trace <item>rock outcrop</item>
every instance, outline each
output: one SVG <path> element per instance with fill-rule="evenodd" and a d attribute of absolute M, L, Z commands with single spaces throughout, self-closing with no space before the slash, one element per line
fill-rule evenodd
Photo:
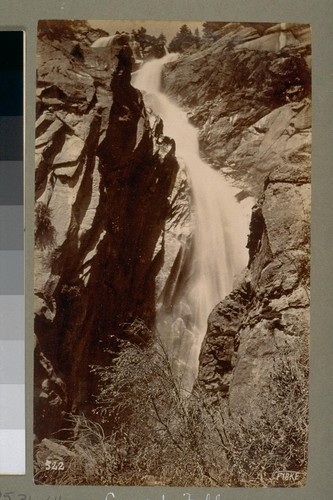
<path fill-rule="evenodd" d="M 267 27 L 247 24 L 232 23 L 225 25 L 216 35 L 216 41 L 191 54 L 181 55 L 178 60 L 165 66 L 163 82 L 164 90 L 188 110 L 189 118 L 200 130 L 200 146 L 202 153 L 214 167 L 221 170 L 248 193 L 259 197 L 263 180 L 271 170 L 280 164 L 282 155 L 290 153 L 301 144 L 303 148 L 309 148 L 311 138 L 309 132 L 311 125 L 310 117 L 311 47 L 310 27 L 306 25 L 283 24 Z"/>
<path fill-rule="evenodd" d="M 241 189 L 240 199 L 250 194 L 259 200 L 253 208 L 248 240 L 249 258 L 248 267 L 230 295 L 217 305 L 208 319 L 208 329 L 201 351 L 198 384 L 214 398 L 223 397 L 228 400 L 231 411 L 247 413 L 251 407 L 251 403 L 267 384 L 276 362 L 288 351 L 289 360 L 299 355 L 300 338 L 306 351 L 309 328 L 310 183 L 311 145 L 311 52 L 309 26 L 286 24 L 271 26 L 258 30 L 255 26 L 232 23 L 224 26 L 216 35 L 214 43 L 208 44 L 195 53 L 185 53 L 164 68 L 164 90 L 188 110 L 189 117 L 200 130 L 200 145 L 203 156 Z"/>
<path fill-rule="evenodd" d="M 64 412 L 90 410 L 95 387 L 89 366 L 109 361 L 111 353 L 120 349 L 120 341 L 132 336 L 129 325 L 138 318 L 150 326 L 154 323 L 155 307 L 155 278 L 163 263 L 164 245 L 161 239 L 169 209 L 169 199 L 178 169 L 174 154 L 174 142 L 163 136 L 163 123 L 145 108 L 140 92 L 132 87 L 130 81 L 132 50 L 126 41 L 103 52 L 90 46 L 102 33 L 68 22 L 61 29 L 51 23 L 40 23 L 37 68 L 36 177 L 35 280 L 36 311 L 35 332 L 37 337 L 35 374 L 36 408 L 35 424 L 37 437 L 41 439 L 61 425 L 61 416 Z M 134 342 L 145 342 L 150 339 L 134 338 Z M 44 421 L 56 419 L 56 425 Z"/>
<path fill-rule="evenodd" d="M 201 351 L 200 362 L 199 383 L 213 394 L 218 393 L 229 397 L 231 410 L 248 411 L 252 400 L 268 382 L 272 368 L 284 351 L 295 352 L 296 357 L 300 337 L 306 347 L 309 330 L 309 297 L 310 207 L 310 188 L 309 155 L 292 155 L 284 159 L 284 164 L 276 169 L 268 176 L 262 197 L 253 209 L 248 245 L 250 256 L 249 265 L 244 277 L 234 291 L 214 309 L 209 318 L 207 335 Z"/>

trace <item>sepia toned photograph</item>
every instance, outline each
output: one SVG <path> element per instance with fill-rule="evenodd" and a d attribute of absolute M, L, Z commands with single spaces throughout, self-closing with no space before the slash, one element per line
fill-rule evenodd
<path fill-rule="evenodd" d="M 34 480 L 37 485 L 90 485 L 203 487 L 301 487 L 307 485 L 310 298 L 311 107 L 311 26 L 291 23 L 147 21 L 42 20 L 38 22 L 36 91 L 34 300 L 35 332 L 34 371 Z"/>

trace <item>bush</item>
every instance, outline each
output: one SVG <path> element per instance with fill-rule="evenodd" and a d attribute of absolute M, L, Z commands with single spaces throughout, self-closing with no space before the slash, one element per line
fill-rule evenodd
<path fill-rule="evenodd" d="M 90 421 L 82 415 L 80 416 L 68 415 L 68 421 L 72 437 L 71 439 L 60 441 L 53 441 L 51 448 L 46 439 L 35 447 L 35 474 L 34 479 L 37 484 L 79 485 L 83 484 L 102 485 L 112 484 L 113 478 L 113 472 L 117 467 L 118 456 L 114 436 L 106 437 L 103 429 L 98 423 Z M 54 463 L 59 463 L 60 459 L 63 464 L 63 470 L 46 470 L 45 465 L 48 460 Z"/>
<path fill-rule="evenodd" d="M 182 387 L 181 381 L 173 375 L 167 354 L 159 342 L 153 342 L 145 347 L 128 342 L 124 343 L 118 356 L 107 367 L 95 366 L 91 369 L 99 379 L 99 393 L 96 399 L 95 417 L 101 423 L 93 423 L 82 417 L 72 417 L 75 424 L 73 439 L 63 443 L 73 455 L 66 462 L 66 471 L 61 475 L 54 473 L 52 480 L 57 484 L 165 485 L 174 486 L 292 486 L 303 484 L 307 463 L 308 397 L 308 376 L 307 351 L 304 341 L 297 341 L 293 351 L 285 349 L 279 361 L 273 366 L 269 385 L 253 402 L 253 411 L 245 417 L 230 414 L 226 401 L 221 399 L 212 403 L 204 392 L 197 387 L 190 395 Z M 301 479 L 293 483 L 281 484 L 274 474 L 281 471 L 299 472 Z M 36 470 L 40 481 L 43 476 L 37 466 Z M 135 331 L 139 323 L 135 323 Z"/>
<path fill-rule="evenodd" d="M 153 480 L 160 484 L 184 486 L 189 485 L 210 485 L 214 484 L 205 463 L 203 437 L 205 430 L 200 418 L 200 413 L 195 408 L 191 399 L 182 388 L 180 380 L 174 377 L 168 357 L 160 344 L 151 344 L 148 348 L 128 343 L 114 362 L 112 366 L 103 368 L 99 367 L 94 368 L 100 379 L 100 393 L 97 399 L 96 413 L 102 420 L 106 427 L 119 429 L 125 457 L 122 470 L 118 477 L 118 484 L 144 484 Z"/>
<path fill-rule="evenodd" d="M 285 486 L 276 475 L 278 472 L 290 471 L 298 473 L 297 480 L 288 482 L 287 486 L 298 486 L 305 483 L 307 466 L 308 420 L 308 348 L 306 339 L 297 338 L 293 349 L 285 348 L 273 367 L 268 385 L 253 402 L 253 407 L 257 412 L 256 416 L 250 414 L 245 417 L 235 416 L 227 418 L 224 424 L 228 434 L 228 455 L 233 484 L 239 486 Z"/>
<path fill-rule="evenodd" d="M 284 349 L 272 368 L 269 384 L 252 403 L 253 410 L 246 418 L 230 414 L 225 400 L 221 399 L 213 405 L 208 399 L 207 394 L 198 388 L 189 394 L 183 390 L 181 380 L 174 377 L 167 354 L 159 343 L 151 344 L 147 349 L 128 344 L 111 367 L 94 369 L 101 381 L 96 413 L 113 427 L 121 429 L 127 444 L 127 479 L 125 468 L 121 480 L 128 484 L 144 484 L 143 470 L 148 477 L 155 477 L 159 483 L 180 486 L 212 486 L 216 485 L 243 486 L 270 486 L 274 484 L 274 473 L 281 471 L 292 471 L 301 473 L 298 477 L 304 480 L 307 462 L 308 402 L 308 368 L 307 345 L 305 339 L 295 339 L 295 346 Z"/>
<path fill-rule="evenodd" d="M 42 249 L 46 248 L 48 246 L 53 246 L 55 239 L 55 230 L 52 224 L 51 219 L 51 209 L 42 202 L 37 202 L 35 209 L 35 242 L 36 246 Z"/>

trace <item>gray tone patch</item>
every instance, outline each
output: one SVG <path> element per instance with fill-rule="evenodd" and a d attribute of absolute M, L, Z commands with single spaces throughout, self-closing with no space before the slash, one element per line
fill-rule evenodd
<path fill-rule="evenodd" d="M 0 156 L 1 160 L 23 160 L 23 116 L 0 116 Z"/>
<path fill-rule="evenodd" d="M 0 295 L 20 295 L 24 293 L 24 252 L 15 250 L 16 251 L 0 251 Z"/>
<path fill-rule="evenodd" d="M 0 161 L 0 201 L 1 205 L 23 205 L 23 161 Z M 1 143 L 0 146 L 0 153 L 1 151 Z"/>
<path fill-rule="evenodd" d="M 13 205 L 9 206 L 8 205 L 4 206 L 0 206 L 0 250 L 23 250 L 24 238 L 23 229 L 24 231 L 23 222 L 23 207 L 19 205 Z"/>
<path fill-rule="evenodd" d="M 24 429 L 25 427 L 25 388 L 24 384 L 0 384 L 0 429 Z"/>
<path fill-rule="evenodd" d="M 0 340 L 0 384 L 24 384 L 25 380 L 25 374 L 24 367 L 25 369 L 24 359 L 25 351 L 24 340 L 18 341 L 4 340 Z"/>

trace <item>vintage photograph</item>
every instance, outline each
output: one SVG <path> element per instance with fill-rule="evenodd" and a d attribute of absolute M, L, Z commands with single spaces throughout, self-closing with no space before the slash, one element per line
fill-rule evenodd
<path fill-rule="evenodd" d="M 34 383 L 34 480 L 37 485 L 88 485 L 209 487 L 298 487 L 306 485 L 308 456 L 308 400 L 310 309 L 311 98 L 311 26 L 291 23 L 147 21 L 41 20 L 38 24 L 36 94 L 34 304 L 35 326 Z"/>

